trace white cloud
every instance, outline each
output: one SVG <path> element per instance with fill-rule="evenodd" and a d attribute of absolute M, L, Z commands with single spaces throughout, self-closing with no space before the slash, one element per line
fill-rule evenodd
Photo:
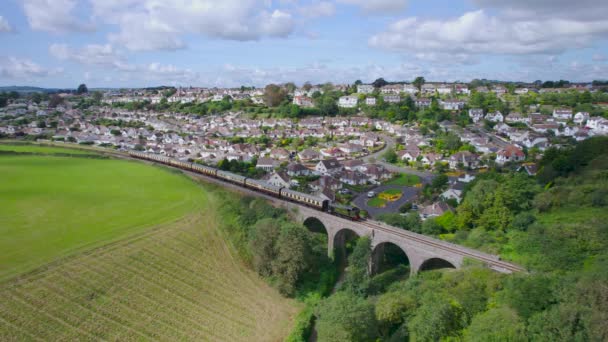
<path fill-rule="evenodd" d="M 65 44 L 52 44 L 49 48 L 49 53 L 54 57 L 60 60 L 67 61 L 73 61 L 85 65 L 95 65 L 111 67 L 120 70 L 131 70 L 134 68 L 128 64 L 123 56 L 116 51 L 111 45 L 107 44 L 104 45 L 92 44 L 87 45 L 79 49 L 72 48 Z"/>
<path fill-rule="evenodd" d="M 272 8 L 263 1 L 251 0 L 176 0 L 170 1 L 148 0 L 91 0 L 94 17 L 107 23 L 118 26 L 119 31 L 109 36 L 111 42 L 122 45 L 133 51 L 150 50 L 173 50 L 186 47 L 180 37 L 185 34 L 198 34 L 211 38 L 234 40 L 254 40 L 266 37 L 287 37 L 294 29 L 294 21 L 290 13 L 282 9 Z"/>
<path fill-rule="evenodd" d="M 608 11 L 608 3 L 604 0 L 580 0 L 576 1 L 566 0 L 511 0 L 507 1 L 501 0 L 473 0 L 474 4 L 481 8 L 501 10 L 506 17 L 513 18 L 533 19 L 546 18 L 564 18 L 577 19 L 585 21 L 605 18 Z"/>
<path fill-rule="evenodd" d="M 83 22 L 74 17 L 73 12 L 77 4 L 77 0 L 22 0 L 24 11 L 29 23 L 30 27 L 35 30 L 54 32 L 92 31 L 95 27 L 90 23 Z"/>
<path fill-rule="evenodd" d="M 35 63 L 28 59 L 20 59 L 12 56 L 10 57 L 0 57 L 0 77 L 3 78 L 25 80 L 29 80 L 35 78 L 40 78 L 59 73 L 60 69 L 51 70 L 43 67 Z"/>
<path fill-rule="evenodd" d="M 527 20 L 507 20 L 503 17 L 489 15 L 483 10 L 468 12 L 459 17 L 445 21 L 435 20 L 423 20 L 413 17 L 400 20 L 390 25 L 386 31 L 372 36 L 369 40 L 371 46 L 397 51 L 427 53 L 488 54 L 521 54 L 560 53 L 567 49 L 591 46 L 596 40 L 608 38 L 608 18 L 592 21 L 581 21 L 564 18 L 552 18 L 540 20 L 533 19 Z"/>
<path fill-rule="evenodd" d="M 593 55 L 592 58 L 593 61 L 598 62 L 608 61 L 608 57 L 604 55 L 597 53 Z"/>
<path fill-rule="evenodd" d="M 12 32 L 13 30 L 11 26 L 7 20 L 2 16 L 0 14 L 0 33 L 5 32 Z"/>
<path fill-rule="evenodd" d="M 328 1 L 318 1 L 306 6 L 302 6 L 298 8 L 298 12 L 302 15 L 309 18 L 315 18 L 320 17 L 333 16 L 336 10 L 334 4 Z"/>
<path fill-rule="evenodd" d="M 363 12 L 369 14 L 395 14 L 395 12 L 399 12 L 404 10 L 407 6 L 408 0 L 338 0 L 338 2 L 346 4 L 353 5 L 360 7 Z"/>

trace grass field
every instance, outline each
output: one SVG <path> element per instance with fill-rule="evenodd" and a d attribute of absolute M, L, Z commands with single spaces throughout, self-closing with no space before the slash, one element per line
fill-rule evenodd
<path fill-rule="evenodd" d="M 0 143 L 0 151 L 28 152 L 32 153 L 51 154 L 61 153 L 62 154 L 91 154 L 92 152 L 76 149 L 69 149 L 57 147 L 36 145 L 26 144 L 8 144 Z"/>
<path fill-rule="evenodd" d="M 419 179 L 421 178 L 416 175 L 401 173 L 401 174 L 385 183 L 385 184 L 389 185 L 410 186 L 414 186 L 422 181 Z"/>
<path fill-rule="evenodd" d="M 182 175 L 165 169 L 128 161 L 47 156 L 0 156 L 0 198 L 5 199 L 0 207 L 0 263 L 1 267 L 0 296 L 0 341 L 45 340 L 52 341 L 85 340 L 172 340 L 249 341 L 279 341 L 287 335 L 298 309 L 295 302 L 284 298 L 234 258 L 230 248 L 219 235 L 215 196 Z"/>

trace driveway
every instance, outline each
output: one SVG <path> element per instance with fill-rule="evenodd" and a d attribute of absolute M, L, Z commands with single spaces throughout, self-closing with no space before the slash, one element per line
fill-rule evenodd
<path fill-rule="evenodd" d="M 366 211 L 373 217 L 379 214 L 386 213 L 396 213 L 401 206 L 408 202 L 414 201 L 416 198 L 420 189 L 419 188 L 394 185 L 381 185 L 371 190 L 378 194 L 387 189 L 397 189 L 401 190 L 403 195 L 399 200 L 392 202 L 387 202 L 385 207 L 381 208 L 371 207 L 367 205 L 368 198 L 366 192 L 359 194 L 353 201 L 354 204 L 361 209 Z"/>

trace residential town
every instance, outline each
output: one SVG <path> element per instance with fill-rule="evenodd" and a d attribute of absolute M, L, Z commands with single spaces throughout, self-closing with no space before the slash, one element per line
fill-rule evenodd
<path fill-rule="evenodd" d="M 356 204 L 370 214 L 399 211 L 405 203 L 414 204 L 423 219 L 442 215 L 461 202 L 464 185 L 474 179 L 476 173 L 499 167 L 512 167 L 532 175 L 537 171 L 536 162 L 549 147 L 560 147 L 598 135 L 608 135 L 608 119 L 570 106 L 521 103 L 546 94 L 572 93 L 589 95 L 599 92 L 591 85 L 573 85 L 567 88 L 508 87 L 501 85 L 471 87 L 467 84 L 429 83 L 415 85 L 410 83 L 364 84 L 358 81 L 355 85 L 277 86 L 282 97 L 279 104 L 272 105 L 268 88 L 213 89 L 203 88 L 174 88 L 167 91 L 139 89 L 79 94 L 61 93 L 45 98 L 24 95 L 10 97 L 0 112 L 0 135 L 4 138 L 60 142 L 127 150 L 136 150 L 204 164 L 262 179 L 273 185 L 292 188 L 346 204 Z M 402 187 L 404 195 L 399 204 L 385 203 L 375 207 L 366 203 L 376 195 L 374 189 L 389 184 Z M 498 103 L 487 108 L 477 107 L 480 96 L 491 96 Z M 282 115 L 271 107 L 302 111 L 295 115 Z M 607 104 L 599 102 L 591 105 L 596 111 L 606 113 Z M 408 183 L 394 182 L 405 173 L 416 178 Z M 207 104 L 207 114 L 192 113 L 192 108 Z M 334 108 L 330 116 L 316 111 L 328 105 Z M 433 185 L 438 175 L 450 175 L 443 184 Z M 391 110 L 407 113 L 391 115 Z"/>

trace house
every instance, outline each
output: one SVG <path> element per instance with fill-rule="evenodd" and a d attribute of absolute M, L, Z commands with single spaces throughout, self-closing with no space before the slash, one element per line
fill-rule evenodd
<path fill-rule="evenodd" d="M 310 107 L 314 107 L 313 99 L 306 96 L 294 96 L 293 100 L 293 104 L 303 107 L 310 108 Z"/>
<path fill-rule="evenodd" d="M 258 159 L 256 166 L 256 168 L 258 168 L 268 172 L 273 170 L 280 165 L 280 162 L 274 159 L 266 157 L 262 157 Z"/>
<path fill-rule="evenodd" d="M 515 112 L 508 114 L 505 118 L 505 122 L 510 123 L 524 123 L 528 124 L 530 122 L 530 118 L 524 116 L 520 113 L 516 112 Z"/>
<path fill-rule="evenodd" d="M 367 183 L 368 181 L 368 177 L 364 174 L 358 171 L 345 170 L 345 171 L 341 173 L 340 177 L 340 181 L 346 184 L 353 185 L 363 185 Z"/>
<path fill-rule="evenodd" d="M 459 203 L 461 202 L 462 198 L 462 194 L 464 190 L 465 184 L 465 183 L 458 181 L 452 184 L 451 184 L 449 188 L 441 194 L 441 197 L 447 200 L 448 199 L 454 199 Z"/>
<path fill-rule="evenodd" d="M 291 184 L 291 180 L 290 178 L 285 172 L 281 171 L 277 172 L 275 170 L 266 180 L 266 182 L 272 185 L 280 187 L 285 187 L 289 188 Z"/>
<path fill-rule="evenodd" d="M 496 111 L 492 113 L 488 113 L 485 117 L 485 121 L 486 120 L 493 122 L 503 122 L 504 120 L 504 118 L 501 112 L 500 111 Z"/>
<path fill-rule="evenodd" d="M 357 144 L 348 143 L 339 147 L 340 150 L 345 153 L 350 154 L 358 153 L 362 152 L 362 146 Z"/>
<path fill-rule="evenodd" d="M 272 159 L 273 158 L 281 160 L 285 160 L 289 159 L 291 155 L 290 152 L 283 148 L 276 148 L 272 150 L 271 151 L 269 155 Z"/>
<path fill-rule="evenodd" d="M 451 99 L 447 100 L 441 101 L 441 105 L 444 110 L 459 110 L 463 108 L 465 104 L 465 101 L 456 99 Z"/>
<path fill-rule="evenodd" d="M 416 107 L 423 108 L 427 108 L 431 106 L 432 100 L 427 98 L 418 98 L 420 99 L 416 99 L 415 102 Z"/>
<path fill-rule="evenodd" d="M 339 148 L 335 147 L 329 147 L 331 148 L 323 149 L 320 151 L 322 156 L 325 158 L 340 158 L 344 156 L 344 152 Z"/>
<path fill-rule="evenodd" d="M 392 174 L 385 168 L 381 165 L 377 164 L 366 164 L 361 167 L 361 172 L 362 172 L 369 177 L 370 181 L 377 182 L 381 180 L 392 178 Z"/>
<path fill-rule="evenodd" d="M 436 89 L 438 93 L 442 95 L 451 94 L 453 90 L 451 86 L 449 85 L 444 84 L 439 86 L 438 85 L 437 89 Z"/>
<path fill-rule="evenodd" d="M 483 109 L 475 108 L 477 109 L 470 109 L 468 113 L 473 122 L 476 123 L 483 119 L 484 118 L 484 114 Z"/>
<path fill-rule="evenodd" d="M 516 170 L 520 172 L 522 171 L 525 172 L 530 176 L 535 176 L 538 170 L 538 168 L 537 164 L 533 163 L 527 163 L 522 165 Z"/>
<path fill-rule="evenodd" d="M 374 90 L 374 86 L 370 84 L 359 84 L 361 85 L 357 85 L 357 93 L 367 94 L 371 94 Z"/>
<path fill-rule="evenodd" d="M 319 174 L 324 175 L 331 175 L 335 174 L 339 172 L 343 169 L 343 167 L 338 160 L 331 158 L 333 159 L 328 159 L 319 161 L 315 167 L 315 171 Z"/>
<path fill-rule="evenodd" d="M 405 93 L 411 94 L 411 95 L 415 94 L 418 90 L 416 87 L 411 84 L 404 84 L 403 89 L 402 91 Z"/>
<path fill-rule="evenodd" d="M 303 176 L 307 176 L 311 174 L 312 172 L 311 170 L 307 168 L 303 165 L 299 163 L 292 163 L 287 166 L 286 171 L 289 176 L 294 177 Z"/>
<path fill-rule="evenodd" d="M 369 97 L 365 99 L 365 104 L 369 106 L 375 106 L 376 104 L 376 98 L 372 97 Z"/>
<path fill-rule="evenodd" d="M 317 160 L 321 157 L 320 156 L 319 152 L 315 151 L 311 149 L 306 149 L 298 153 L 298 156 L 301 161 L 308 161 Z"/>
<path fill-rule="evenodd" d="M 383 98 L 386 103 L 398 103 L 401 101 L 401 97 L 398 95 L 384 95 Z"/>
<path fill-rule="evenodd" d="M 594 134 L 608 134 L 608 119 L 606 119 L 602 117 L 590 117 L 587 121 L 587 122 L 586 126 L 590 128 Z"/>
<path fill-rule="evenodd" d="M 553 110 L 553 112 L 552 116 L 557 120 L 567 120 L 565 121 L 572 119 L 573 116 L 572 109 L 566 108 L 557 108 Z"/>
<path fill-rule="evenodd" d="M 522 150 L 517 147 L 513 145 L 509 145 L 504 148 L 498 151 L 496 159 L 496 163 L 502 165 L 509 162 L 520 162 L 525 159 L 525 155 Z"/>
<path fill-rule="evenodd" d="M 355 170 L 359 170 L 362 165 L 364 164 L 362 160 L 358 159 L 353 159 L 351 160 L 347 160 L 342 162 L 343 165 L 345 170 L 351 170 L 351 171 Z"/>
<path fill-rule="evenodd" d="M 456 153 L 449 157 L 448 162 L 451 168 L 455 169 L 460 167 L 467 168 L 473 168 L 477 166 L 478 160 L 478 155 L 474 154 L 469 151 L 462 151 Z"/>
<path fill-rule="evenodd" d="M 330 176 L 321 176 L 320 178 L 308 184 L 313 191 L 320 191 L 327 188 L 328 189 L 334 190 L 334 191 L 342 188 L 342 183 L 336 179 Z"/>
<path fill-rule="evenodd" d="M 453 209 L 446 203 L 442 201 L 438 202 L 436 202 L 428 206 L 424 207 L 420 210 L 420 215 L 422 220 L 428 219 L 429 218 L 436 217 L 440 216 L 449 211 L 453 211 Z"/>
<path fill-rule="evenodd" d="M 354 96 L 343 96 L 339 98 L 338 102 L 338 106 L 344 108 L 353 108 L 357 107 L 358 97 Z"/>
<path fill-rule="evenodd" d="M 577 112 L 574 116 L 574 120 L 573 118 L 574 123 L 581 125 L 585 122 L 590 118 L 590 114 L 587 112 Z"/>

